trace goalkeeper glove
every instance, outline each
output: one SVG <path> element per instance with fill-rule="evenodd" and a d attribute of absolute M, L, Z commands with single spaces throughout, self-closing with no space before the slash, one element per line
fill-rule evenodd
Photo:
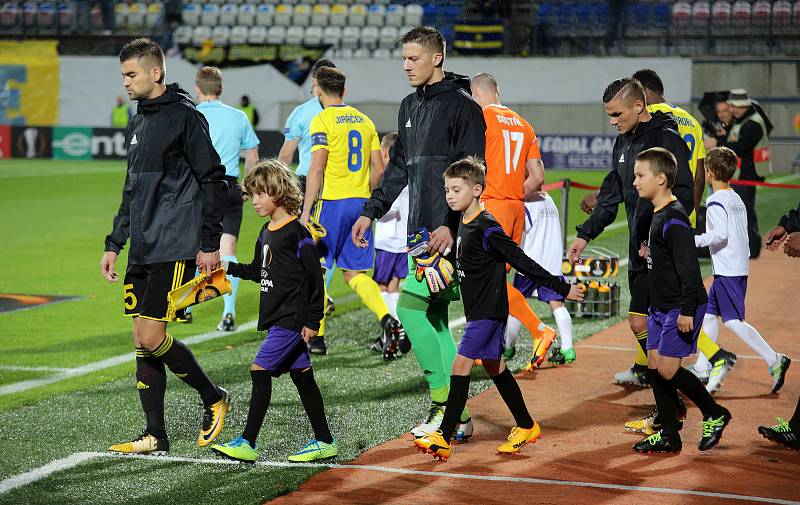
<path fill-rule="evenodd" d="M 408 251 L 414 261 L 416 267 L 415 278 L 420 283 L 424 278 L 428 286 L 430 292 L 434 294 L 444 290 L 453 282 L 453 277 L 454 269 L 451 263 L 435 251 L 432 255 L 428 250 L 429 234 L 426 228 L 422 228 L 415 233 L 409 235 L 408 240 Z"/>

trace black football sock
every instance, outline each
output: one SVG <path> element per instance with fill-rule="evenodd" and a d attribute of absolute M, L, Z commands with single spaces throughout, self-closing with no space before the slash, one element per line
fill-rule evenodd
<path fill-rule="evenodd" d="M 222 395 L 218 388 L 214 385 L 202 369 L 189 348 L 184 344 L 167 333 L 163 342 L 152 352 L 153 356 L 160 358 L 175 375 L 199 393 L 205 406 L 209 406 L 221 399 Z"/>
<path fill-rule="evenodd" d="M 506 367 L 503 372 L 492 377 L 493 381 L 505 403 L 511 412 L 515 420 L 516 426 L 525 429 L 530 429 L 534 426 L 534 422 L 526 406 L 520 389 L 516 381 L 513 376 Z"/>
<path fill-rule="evenodd" d="M 789 421 L 789 425 L 792 430 L 795 434 L 800 434 L 800 399 L 799 399 L 794 413 L 792 417 Z"/>
<path fill-rule="evenodd" d="M 136 348 L 136 385 L 142 407 L 146 417 L 146 432 L 158 438 L 166 438 L 164 407 L 164 398 L 167 380 L 164 364 L 160 359 L 154 357 L 145 348 Z"/>
<path fill-rule="evenodd" d="M 461 414 L 465 407 L 469 392 L 470 376 L 454 375 L 450 375 L 450 386 L 444 415 L 439 429 L 442 431 L 443 438 L 449 443 L 456 426 L 459 422 Z"/>
<path fill-rule="evenodd" d="M 661 376 L 656 369 L 648 369 L 648 373 L 658 411 L 658 417 L 663 431 L 670 437 L 678 437 L 678 432 L 677 407 L 670 391 L 676 389 L 671 380 L 668 380 Z"/>
<path fill-rule="evenodd" d="M 704 417 L 712 416 L 717 417 L 723 413 L 722 407 L 717 403 L 696 376 L 683 367 L 680 367 L 672 380 L 680 391 L 684 393 L 701 411 Z"/>
<path fill-rule="evenodd" d="M 312 368 L 301 372 L 291 372 L 291 377 L 295 385 L 317 441 L 331 444 L 333 440 L 325 414 L 323 398 L 314 377 Z"/>
<path fill-rule="evenodd" d="M 250 370 L 252 385 L 251 396 L 246 424 L 242 437 L 249 442 L 252 447 L 255 448 L 258 435 L 263 423 L 271 398 L 271 382 L 272 376 L 270 371 L 264 370 Z"/>

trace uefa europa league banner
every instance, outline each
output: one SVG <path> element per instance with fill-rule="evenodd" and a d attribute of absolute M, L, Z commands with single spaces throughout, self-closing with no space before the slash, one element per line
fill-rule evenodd
<path fill-rule="evenodd" d="M 13 125 L 36 125 L 51 126 L 57 123 L 59 118 L 60 67 L 56 41 L 0 41 L 0 124 Z"/>

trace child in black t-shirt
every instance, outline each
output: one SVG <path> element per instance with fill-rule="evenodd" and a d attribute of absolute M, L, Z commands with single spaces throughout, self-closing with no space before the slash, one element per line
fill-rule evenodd
<path fill-rule="evenodd" d="M 583 296 L 581 287 L 567 283 L 547 271 L 527 256 L 504 232 L 496 220 L 482 208 L 479 198 L 485 187 L 485 167 L 477 158 L 468 157 L 449 166 L 444 175 L 445 190 L 447 202 L 451 209 L 462 213 L 455 246 L 456 270 L 459 279 L 467 323 L 452 369 L 446 410 L 439 430 L 417 439 L 415 443 L 420 449 L 445 462 L 451 454 L 450 439 L 467 400 L 471 369 L 476 359 L 480 359 L 514 417 L 516 424 L 506 442 L 497 447 L 499 453 L 516 453 L 527 443 L 536 441 L 541 435 L 540 427 L 528 412 L 520 388 L 505 365 L 502 355 L 508 310 L 506 272 L 506 263 L 533 280 L 572 300 L 581 300 Z"/>
<path fill-rule="evenodd" d="M 269 405 L 273 378 L 289 371 L 314 431 L 314 438 L 287 459 L 294 462 L 304 462 L 333 457 L 338 454 L 337 445 L 330 432 L 325 415 L 322 396 L 313 376 L 307 342 L 317 334 L 323 314 L 324 285 L 318 252 L 309 232 L 298 222 L 297 213 L 302 197 L 294 175 L 285 164 L 276 160 L 266 160 L 254 167 L 244 180 L 244 189 L 252 197 L 253 207 L 259 216 L 272 218 L 263 226 L 256 243 L 253 261 L 249 265 L 223 262 L 223 266 L 230 275 L 260 283 L 260 309 L 258 330 L 269 331 L 250 368 L 252 391 L 246 426 L 242 435 L 227 443 L 215 445 L 210 449 L 224 456 L 241 461 L 254 462 L 258 459 L 256 440 Z"/>
<path fill-rule="evenodd" d="M 679 431 L 677 390 L 681 391 L 699 407 L 703 414 L 703 434 L 699 444 L 699 450 L 708 450 L 718 443 L 725 428 L 731 419 L 730 411 L 716 403 L 697 377 L 681 366 L 681 359 L 694 353 L 707 304 L 707 296 L 703 285 L 691 226 L 686 211 L 672 194 L 671 188 L 675 180 L 677 165 L 674 155 L 665 149 L 656 147 L 644 151 L 637 156 L 634 171 L 634 185 L 641 198 L 652 201 L 654 208 L 648 241 L 642 244 L 641 254 L 647 261 L 650 304 L 648 319 L 648 370 L 661 423 L 661 430 L 633 446 L 634 450 L 641 453 L 664 452 L 678 453 L 682 447 Z"/>

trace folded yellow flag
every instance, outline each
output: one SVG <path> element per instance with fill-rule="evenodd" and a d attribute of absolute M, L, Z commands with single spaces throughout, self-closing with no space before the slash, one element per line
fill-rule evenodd
<path fill-rule="evenodd" d="M 168 318 L 175 320 L 177 311 L 219 297 L 232 291 L 231 285 L 223 269 L 221 268 L 214 270 L 209 277 L 202 273 L 193 279 L 168 293 Z"/>

